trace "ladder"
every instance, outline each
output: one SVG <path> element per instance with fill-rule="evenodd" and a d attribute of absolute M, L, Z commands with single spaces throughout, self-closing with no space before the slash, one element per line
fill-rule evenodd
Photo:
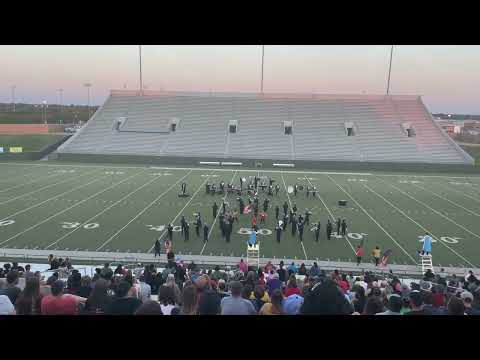
<path fill-rule="evenodd" d="M 247 245 L 247 265 L 255 264 L 256 262 L 257 267 L 260 268 L 259 262 L 260 254 L 259 245 L 257 242 L 254 246 Z"/>
<path fill-rule="evenodd" d="M 426 274 L 425 273 L 429 268 L 434 274 L 434 270 L 432 260 L 432 256 L 430 255 L 419 255 L 421 256 L 421 260 L 422 274 Z"/>

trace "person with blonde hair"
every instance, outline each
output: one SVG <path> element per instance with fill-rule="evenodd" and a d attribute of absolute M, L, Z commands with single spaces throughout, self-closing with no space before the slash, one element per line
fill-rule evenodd
<path fill-rule="evenodd" d="M 284 314 L 283 309 L 283 301 L 284 301 L 282 293 L 280 289 L 277 289 L 273 291 L 271 298 L 271 302 L 269 303 L 265 303 L 262 307 L 259 312 L 259 315 L 280 315 Z"/>

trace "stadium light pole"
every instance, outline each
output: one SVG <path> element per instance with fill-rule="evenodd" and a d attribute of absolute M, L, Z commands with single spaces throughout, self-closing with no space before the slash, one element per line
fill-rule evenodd
<path fill-rule="evenodd" d="M 262 45 L 262 55 L 261 72 L 261 92 L 263 95 L 263 90 L 264 74 L 264 45 Z"/>
<path fill-rule="evenodd" d="M 87 88 L 87 101 L 88 117 L 88 121 L 90 118 L 90 87 L 93 85 L 90 83 L 85 83 L 84 86 L 85 87 Z"/>
<path fill-rule="evenodd" d="M 15 93 L 16 85 L 12 85 L 14 86 L 11 86 L 12 96 L 12 102 L 13 108 L 13 112 L 16 112 L 15 103 Z"/>
<path fill-rule="evenodd" d="M 143 88 L 142 73 L 142 58 L 141 45 L 139 45 L 139 71 L 140 89 L 140 93 L 142 96 L 143 92 Z"/>
<path fill-rule="evenodd" d="M 47 102 L 48 101 L 44 100 L 42 102 L 42 115 L 44 124 L 47 124 L 46 113 Z"/>
<path fill-rule="evenodd" d="M 394 45 L 391 46 L 390 59 L 389 68 L 388 77 L 387 86 L 387 90 L 386 94 L 389 95 L 390 80 L 391 72 L 392 59 L 393 55 L 393 51 Z"/>
<path fill-rule="evenodd" d="M 61 88 L 56 90 L 59 92 L 60 107 L 60 111 L 62 111 L 63 101 L 63 89 Z"/>

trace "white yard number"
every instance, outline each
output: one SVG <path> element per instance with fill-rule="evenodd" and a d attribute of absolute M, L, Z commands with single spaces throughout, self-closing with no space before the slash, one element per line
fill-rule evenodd
<path fill-rule="evenodd" d="M 124 172 L 118 171 L 117 172 L 113 171 L 106 171 L 105 174 L 110 175 L 120 175 L 124 174 Z"/>
<path fill-rule="evenodd" d="M 7 226 L 12 224 L 16 222 L 13 220 L 3 220 L 5 221 L 0 221 L 0 226 Z"/>
<path fill-rule="evenodd" d="M 81 226 L 81 223 L 75 222 L 62 222 L 62 228 L 71 229 Z M 87 230 L 98 228 L 100 224 L 96 223 L 90 223 L 82 226 L 85 229 L 89 229 Z"/>
<path fill-rule="evenodd" d="M 407 183 L 414 184 L 421 183 L 420 181 L 412 180 L 413 181 L 407 180 L 400 180 L 399 183 Z"/>
<path fill-rule="evenodd" d="M 251 229 L 245 228 L 240 228 L 237 232 L 238 234 L 245 235 L 251 235 L 252 231 Z M 268 229 L 261 229 L 257 231 L 257 234 L 262 235 L 271 235 L 272 233 L 272 231 Z"/>
<path fill-rule="evenodd" d="M 355 240 L 362 240 L 364 236 L 369 235 L 365 233 L 348 233 L 348 237 Z"/>
<path fill-rule="evenodd" d="M 364 179 L 349 178 L 348 180 L 347 178 L 347 181 L 352 182 L 368 182 L 368 180 Z"/>
<path fill-rule="evenodd" d="M 454 237 L 450 237 L 446 236 L 448 237 L 441 237 L 440 240 L 447 243 L 454 244 L 458 243 L 459 241 L 457 240 L 462 238 Z"/>
<path fill-rule="evenodd" d="M 162 231 L 165 229 L 165 225 L 160 225 L 156 226 L 152 225 L 146 225 L 149 229 L 150 230 L 161 232 Z"/>
<path fill-rule="evenodd" d="M 57 170 L 54 172 L 59 173 L 75 173 L 75 170 Z"/>

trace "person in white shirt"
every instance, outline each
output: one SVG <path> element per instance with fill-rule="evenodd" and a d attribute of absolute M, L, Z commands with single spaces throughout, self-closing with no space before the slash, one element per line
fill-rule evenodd
<path fill-rule="evenodd" d="M 16 314 L 15 309 L 8 296 L 4 295 L 0 295 L 0 315 L 14 315 Z"/>
<path fill-rule="evenodd" d="M 150 300 L 151 294 L 151 286 L 145 282 L 145 277 L 142 273 L 139 278 L 139 288 L 138 295 L 139 299 L 143 302 Z"/>

